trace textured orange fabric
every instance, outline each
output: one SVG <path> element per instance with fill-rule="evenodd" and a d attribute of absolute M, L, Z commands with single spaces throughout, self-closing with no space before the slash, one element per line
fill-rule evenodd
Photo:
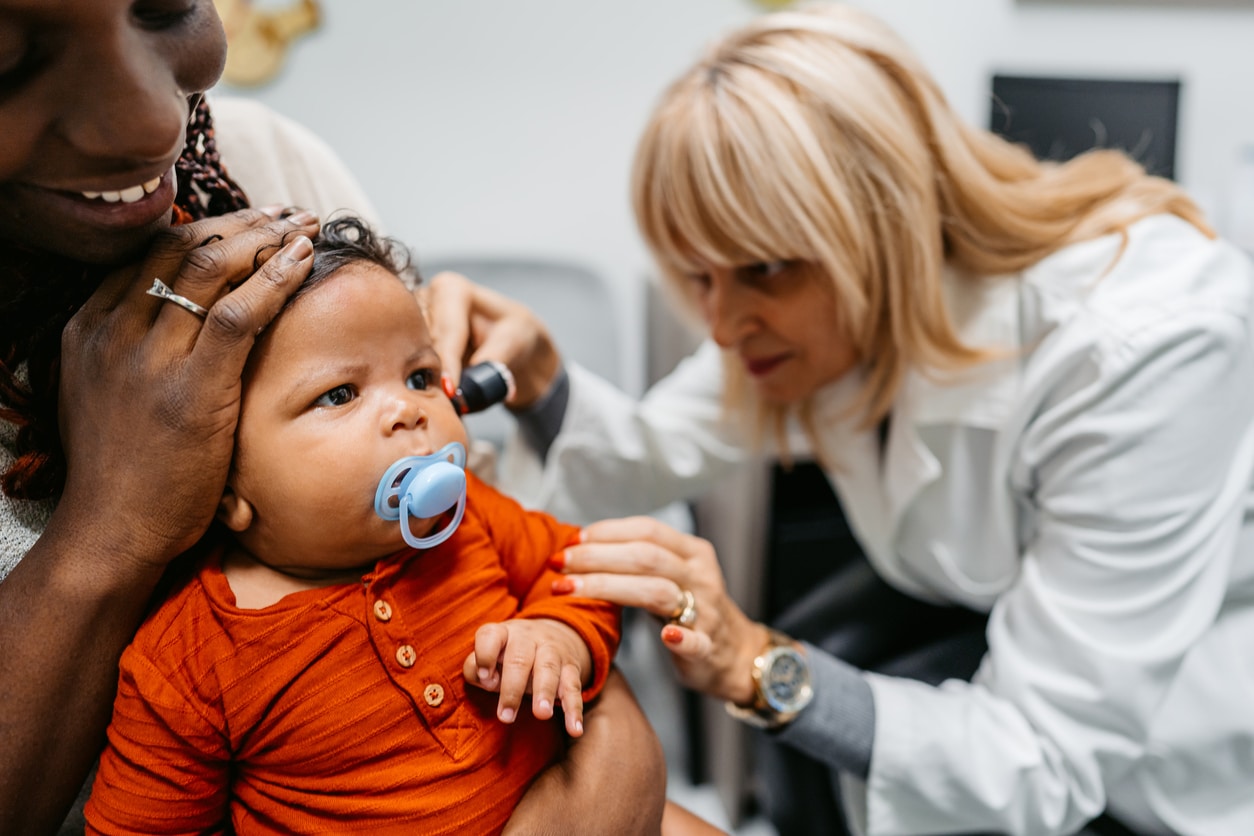
<path fill-rule="evenodd" d="M 532 779 L 563 750 L 561 714 L 549 721 L 536 721 L 526 700 L 514 725 L 495 719 L 497 696 L 466 685 L 461 670 L 479 625 L 521 617 L 557 618 L 577 630 L 591 649 L 596 679 L 584 696 L 596 694 L 606 677 L 619 637 L 619 610 L 602 602 L 552 595 L 548 558 L 575 539 L 578 529 L 529 511 L 471 477 L 465 518 L 452 538 L 431 550 L 403 552 L 380 562 L 363 582 L 295 593 L 262 610 L 238 610 L 216 553 L 149 617 L 122 658 L 120 683 L 106 748 L 87 809 L 88 833 L 377 833 L 466 834 L 499 832 Z M 398 649 L 409 645 L 416 654 L 411 668 L 398 661 Z"/>

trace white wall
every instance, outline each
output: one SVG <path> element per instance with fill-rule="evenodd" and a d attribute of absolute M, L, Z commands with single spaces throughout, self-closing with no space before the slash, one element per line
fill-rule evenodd
<path fill-rule="evenodd" d="M 471 253 L 554 255 L 581 260 L 610 277 L 620 295 L 620 322 L 629 335 L 623 378 L 634 386 L 643 378 L 639 283 L 649 268 L 627 205 L 627 181 L 633 143 L 655 97 L 712 36 L 760 12 L 750 0 L 325 0 L 322 30 L 295 44 L 281 77 L 263 89 L 242 91 L 309 125 L 344 156 L 372 196 L 392 232 L 415 246 L 421 258 Z M 979 125 L 987 122 L 989 77 L 993 71 L 1184 79 L 1177 175 L 1206 205 L 1222 210 L 1241 146 L 1254 140 L 1254 0 L 1103 2 L 1099 0 L 862 0 L 915 45 L 961 113 Z M 258 0 L 257 6 L 282 6 L 286 0 Z"/>

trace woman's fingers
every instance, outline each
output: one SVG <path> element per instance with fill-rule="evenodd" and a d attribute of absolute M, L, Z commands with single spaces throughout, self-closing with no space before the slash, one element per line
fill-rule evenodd
<path fill-rule="evenodd" d="M 145 271 L 153 273 L 152 278 L 142 273 L 132 293 L 152 310 L 157 332 L 175 327 L 178 333 L 186 333 L 190 321 L 178 307 L 146 296 L 154 278 L 160 278 L 175 292 L 210 310 L 233 290 L 255 281 L 257 277 L 274 277 L 264 271 L 283 252 L 291 253 L 290 247 L 302 238 L 306 241 L 318 231 L 317 218 L 308 212 L 284 220 L 278 220 L 219 238 L 212 236 L 203 244 L 186 251 L 179 265 L 164 269 L 144 265 Z"/>
<path fill-rule="evenodd" d="M 625 574 L 614 572 L 593 572 L 569 575 L 567 579 L 572 593 L 580 596 L 608 601 L 619 605 L 640 608 L 666 621 L 676 614 L 681 604 L 683 587 L 670 578 L 655 575 Z M 580 571 L 572 568 L 569 572 Z"/>
<path fill-rule="evenodd" d="M 583 529 L 582 542 L 563 551 L 563 578 L 554 582 L 554 590 L 641 608 L 669 623 L 662 627 L 661 638 L 672 654 L 681 682 L 715 697 L 741 699 L 750 689 L 751 660 L 762 645 L 761 627 L 749 619 L 727 593 L 720 566 L 711 544 L 646 517 L 602 521 Z"/>
<path fill-rule="evenodd" d="M 225 215 L 170 228 L 155 238 L 141 262 L 132 270 L 112 273 L 83 307 L 88 310 L 108 311 L 113 309 L 127 296 L 136 297 L 151 286 L 153 278 L 160 278 L 169 285 L 181 268 L 186 254 L 200 246 L 221 239 L 234 237 L 240 233 L 266 225 L 276 220 L 278 213 L 252 209 L 245 209 Z"/>
<path fill-rule="evenodd" d="M 455 382 L 459 379 L 470 341 L 470 325 L 473 308 L 473 286 L 463 277 L 456 273 L 444 272 L 436 275 L 419 287 L 417 294 L 426 312 L 433 344 L 441 360 L 444 373 Z"/>
<path fill-rule="evenodd" d="M 564 571 L 569 572 L 609 571 L 622 573 L 662 575 L 682 581 L 689 568 L 691 558 L 700 552 L 703 541 L 698 538 L 681 535 L 683 539 L 641 537 L 611 540 L 591 538 L 588 533 L 591 529 L 585 529 L 584 537 L 580 543 L 568 547 L 563 551 Z"/>
<path fill-rule="evenodd" d="M 662 627 L 660 635 L 664 644 L 673 654 L 686 660 L 694 661 L 702 659 L 711 655 L 713 648 L 711 637 L 706 633 L 686 628 L 673 624 L 667 624 Z"/>
<path fill-rule="evenodd" d="M 216 302 L 210 310 L 197 339 L 192 361 L 207 374 L 215 374 L 225 379 L 238 379 L 257 334 L 270 323 L 308 273 L 312 265 L 313 245 L 309 238 L 299 235 L 287 244 L 244 283 Z"/>
<path fill-rule="evenodd" d="M 620 543 L 638 541 L 649 541 L 676 554 L 687 555 L 699 549 L 700 538 L 687 534 L 652 517 L 646 516 L 636 516 L 598 521 L 584 528 L 582 534 L 582 543 Z"/>
<path fill-rule="evenodd" d="M 459 274 L 445 272 L 436 276 L 418 293 L 428 317 L 435 347 L 441 358 L 445 373 L 456 383 L 464 366 L 490 360 L 504 363 L 514 375 L 516 390 L 511 406 L 526 407 L 543 395 L 554 380 L 561 363 L 548 331 L 527 307 L 499 293 L 475 284 Z"/>
<path fill-rule="evenodd" d="M 513 328 L 499 325 L 515 311 L 524 307 L 495 291 L 475 284 L 460 274 L 446 271 L 436 275 L 419 289 L 419 297 L 427 314 L 435 347 L 442 360 L 445 372 L 457 379 L 464 365 L 472 365 L 483 360 L 496 360 L 510 366 L 517 362 L 518 355 L 525 350 Z"/>

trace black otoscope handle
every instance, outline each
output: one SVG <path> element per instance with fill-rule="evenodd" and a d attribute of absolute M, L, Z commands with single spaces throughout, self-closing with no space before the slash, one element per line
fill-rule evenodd
<path fill-rule="evenodd" d="M 492 361 L 487 361 L 467 368 L 463 371 L 459 385 L 454 394 L 450 396 L 459 416 L 482 411 L 506 400 L 513 390 L 513 382 L 512 375 L 504 364 Z"/>

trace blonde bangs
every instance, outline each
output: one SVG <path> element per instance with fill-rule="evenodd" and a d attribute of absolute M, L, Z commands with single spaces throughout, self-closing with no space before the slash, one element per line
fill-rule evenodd
<path fill-rule="evenodd" d="M 887 415 L 909 369 L 930 373 L 959 368 L 1002 355 L 1008 347 L 976 348 L 963 344 L 949 316 L 942 277 L 947 264 L 963 281 L 1016 274 L 1068 244 L 1122 231 L 1145 216 L 1169 211 L 1210 232 L 1196 206 L 1175 184 L 1147 176 L 1136 163 L 1112 151 L 1093 152 L 1065 164 L 1042 164 L 1025 151 L 984 130 L 963 124 L 907 45 L 873 16 L 850 7 L 823 4 L 762 16 L 724 38 L 662 96 L 639 143 L 633 173 L 633 204 L 641 231 L 671 289 L 695 314 L 692 274 L 774 259 L 815 263 L 831 283 L 842 334 L 856 349 L 865 382 L 856 407 L 865 426 Z M 785 410 L 754 403 L 742 369 L 729 363 L 728 398 L 780 430 Z M 800 404 L 796 414 L 806 424 L 807 406 Z"/>
<path fill-rule="evenodd" d="M 652 118 L 638 146 L 633 178 L 633 200 L 642 235 L 668 280 L 685 292 L 686 277 L 714 266 L 727 267 L 770 260 L 801 260 L 821 263 L 830 271 L 847 277 L 859 270 L 839 253 L 856 250 L 857 233 L 850 228 L 860 217 L 839 173 L 830 165 L 831 147 L 815 131 L 812 117 L 782 80 L 741 65 L 714 68 L 702 66 L 671 88 Z M 841 301 L 861 307 L 860 282 L 849 282 L 854 299 Z"/>

